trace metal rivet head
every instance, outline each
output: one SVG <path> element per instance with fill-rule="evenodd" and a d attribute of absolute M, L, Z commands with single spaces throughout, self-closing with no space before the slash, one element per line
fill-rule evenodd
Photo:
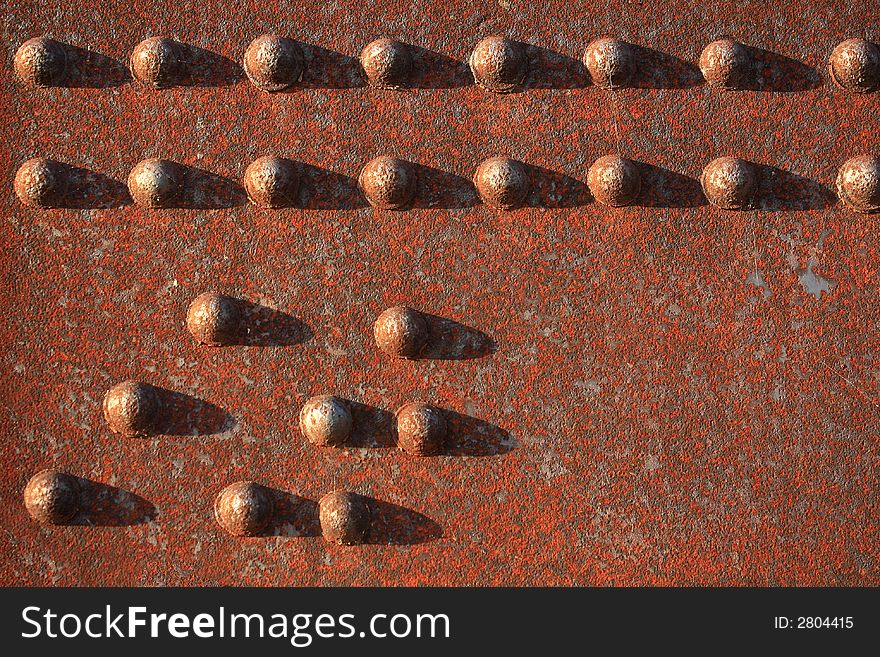
<path fill-rule="evenodd" d="M 493 157 L 482 162 L 478 167 L 474 176 L 474 183 L 478 193 L 485 204 L 493 209 L 506 210 L 513 209 L 521 205 L 529 192 L 530 183 L 528 174 L 523 164 L 507 157 Z"/>
<path fill-rule="evenodd" d="M 106 392 L 103 402 L 103 411 L 105 419 L 113 432 L 128 436 L 143 436 L 150 435 L 154 430 L 160 404 L 160 400 L 155 388 L 150 384 L 129 380 L 114 386 Z"/>
<path fill-rule="evenodd" d="M 703 50 L 699 59 L 699 67 L 705 79 L 709 85 L 726 89 L 739 89 L 748 81 L 752 66 L 752 61 L 748 49 L 742 44 L 731 39 L 721 39 L 708 44 Z"/>
<path fill-rule="evenodd" d="M 188 330 L 200 344 L 211 346 L 222 346 L 236 343 L 241 334 L 242 313 L 241 302 L 235 298 L 213 292 L 207 292 L 200 295 L 193 300 L 188 309 L 186 319 L 186 325 Z"/>
<path fill-rule="evenodd" d="M 397 438 L 397 444 L 400 449 L 416 456 L 426 456 L 438 454 L 442 451 L 446 440 L 447 430 L 447 424 L 445 416 L 442 410 L 429 404 L 420 402 L 407 403 L 396 412 Z"/>
<path fill-rule="evenodd" d="M 14 180 L 14 189 L 16 194 L 23 203 L 29 206 L 47 208 L 58 207 L 63 203 L 67 190 L 68 177 L 65 165 L 59 162 L 44 158 L 33 158 L 23 163 L 16 173 Z"/>
<path fill-rule="evenodd" d="M 257 483 L 250 481 L 240 481 L 232 484 L 223 489 L 217 496 L 214 503 L 214 512 L 215 518 L 219 525 L 234 536 L 255 536 L 261 534 L 267 527 L 271 521 L 274 513 L 274 503 L 266 488 Z"/>
<path fill-rule="evenodd" d="M 373 41 L 363 48 L 360 55 L 360 62 L 368 81 L 371 86 L 384 89 L 398 89 L 405 85 L 411 75 L 413 65 L 410 50 L 405 44 L 395 40 L 384 38 Z"/>
<path fill-rule="evenodd" d="M 595 40 L 588 45 L 584 54 L 583 60 L 594 84 L 604 88 L 616 88 L 628 86 L 636 70 L 635 55 L 631 46 L 627 43 L 618 39 L 605 37 Z"/>
<path fill-rule="evenodd" d="M 707 199 L 714 205 L 723 209 L 735 210 L 742 209 L 748 205 L 751 200 L 756 187 L 756 172 L 754 166 L 745 160 L 733 157 L 720 157 L 709 162 L 702 172 L 700 180 L 703 191 Z"/>
<path fill-rule="evenodd" d="M 395 357 L 412 359 L 418 357 L 428 340 L 429 330 L 428 325 L 421 312 L 405 306 L 397 306 L 388 309 L 381 313 L 374 323 L 374 335 L 377 346 L 386 353 Z"/>
<path fill-rule="evenodd" d="M 300 178 L 296 163 L 289 159 L 273 156 L 265 156 L 257 159 L 248 166 L 244 175 L 244 186 L 249 198 L 255 205 L 265 208 L 273 208 L 290 207 L 295 205 L 299 188 Z"/>
<path fill-rule="evenodd" d="M 24 504 L 30 516 L 39 522 L 47 524 L 61 524 L 71 519 L 79 511 L 80 488 L 76 478 L 68 474 L 55 470 L 43 470 L 32 477 L 27 484 L 24 491 Z"/>
<path fill-rule="evenodd" d="M 829 72 L 833 81 L 841 88 L 858 93 L 867 93 L 880 87 L 880 49 L 877 45 L 860 38 L 844 40 L 834 48 L 829 59 Z"/>
<path fill-rule="evenodd" d="M 287 38 L 267 34 L 254 39 L 246 50 L 243 61 L 243 66 L 246 74 L 255 87 L 267 92 L 276 92 L 288 88 L 302 79 L 305 66 L 302 50 L 296 42 Z"/>
<path fill-rule="evenodd" d="M 183 57 L 179 44 L 170 39 L 159 37 L 150 37 L 137 45 L 133 51 L 130 60 L 130 67 L 133 77 L 145 85 L 158 89 L 172 86 L 179 82 L 181 75 Z"/>
<path fill-rule="evenodd" d="M 176 197 L 180 191 L 182 185 L 183 171 L 177 164 L 169 160 L 157 159 L 148 159 L 140 162 L 133 168 L 128 177 L 127 183 L 131 197 L 140 206 L 150 208 L 160 208 L 167 207 Z"/>
<path fill-rule="evenodd" d="M 370 511 L 363 497 L 355 493 L 349 492 L 335 491 L 326 494 L 319 501 L 319 516 L 323 537 L 329 542 L 345 545 L 354 545 L 363 543 L 370 525 Z"/>
<path fill-rule="evenodd" d="M 321 446 L 341 446 L 347 442 L 352 430 L 353 419 L 349 405 L 341 398 L 330 395 L 323 395 L 310 398 L 301 409 L 299 422 L 302 433 L 310 443 Z"/>
<path fill-rule="evenodd" d="M 528 71 L 528 59 L 525 49 L 522 44 L 500 36 L 490 36 L 481 40 L 474 49 L 469 58 L 469 65 L 476 83 L 486 90 L 498 93 L 508 93 L 521 86 Z"/>
<path fill-rule="evenodd" d="M 590 168 L 588 174 L 588 186 L 594 198 L 605 205 L 616 206 L 627 206 L 636 201 L 641 190 L 641 177 L 637 166 L 634 162 L 616 155 L 606 155 L 596 160 Z"/>
<path fill-rule="evenodd" d="M 850 208 L 859 212 L 868 213 L 880 210 L 880 155 L 865 154 L 848 159 L 839 169 L 836 184 L 839 198 Z"/>
<path fill-rule="evenodd" d="M 360 173 L 358 180 L 359 187 L 367 200 L 373 207 L 380 209 L 401 209 L 407 206 L 413 198 L 415 191 L 415 172 L 409 163 L 401 159 L 388 156 L 379 156 L 366 164 Z"/>
<path fill-rule="evenodd" d="M 19 48 L 14 57 L 14 70 L 21 81 L 27 84 L 39 87 L 57 86 L 63 83 L 66 72 L 67 58 L 64 46 L 55 40 L 45 37 L 39 37 L 28 40 Z"/>

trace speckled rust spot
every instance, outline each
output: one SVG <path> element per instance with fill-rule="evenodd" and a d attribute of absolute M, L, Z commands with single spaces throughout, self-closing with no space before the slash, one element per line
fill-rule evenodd
<path fill-rule="evenodd" d="M 404 306 L 398 306 L 387 309 L 379 315 L 374 324 L 374 335 L 377 346 L 386 353 L 395 357 L 412 359 L 418 357 L 428 341 L 428 325 L 423 315 L 417 310 Z"/>
<path fill-rule="evenodd" d="M 859 37 L 843 41 L 835 47 L 830 56 L 828 65 L 831 78 L 841 88 L 858 93 L 865 93 L 873 91 L 880 87 L 880 47 Z"/>
<path fill-rule="evenodd" d="M 276 92 L 290 87 L 302 79 L 305 65 L 302 50 L 296 42 L 287 38 L 267 34 L 254 39 L 248 47 L 243 58 L 243 67 L 247 76 L 256 87 L 267 92 Z"/>
<path fill-rule="evenodd" d="M 501 36 L 490 36 L 481 40 L 476 46 L 470 56 L 469 65 L 476 83 L 481 87 L 487 90 L 498 93 L 508 93 L 522 85 L 528 70 L 528 59 L 524 45 Z"/>
<path fill-rule="evenodd" d="M 103 401 L 103 411 L 105 419 L 112 431 L 127 436 L 146 436 L 153 433 L 160 408 L 160 403 L 158 395 L 154 387 L 149 384 L 131 380 L 127 380 L 116 385 L 106 392 Z"/>
<path fill-rule="evenodd" d="M 411 164 L 399 158 L 383 155 L 372 160 L 365 165 L 359 175 L 358 184 L 367 201 L 374 207 L 380 209 L 402 209 L 409 205 L 414 195 L 416 174 Z"/>
<path fill-rule="evenodd" d="M 703 76 L 709 85 L 725 89 L 740 89 L 748 82 L 752 68 L 752 60 L 746 47 L 742 44 L 731 39 L 724 38 L 710 43 L 703 50 L 699 59 L 699 66 Z"/>
<path fill-rule="evenodd" d="M 839 198 L 850 208 L 859 212 L 868 213 L 880 210 L 880 156 L 872 154 L 865 154 L 848 159 L 839 169 L 836 184 Z"/>
<path fill-rule="evenodd" d="M 615 38 L 605 37 L 593 41 L 586 48 L 583 60 L 594 84 L 606 88 L 616 88 L 628 86 L 636 70 L 636 59 L 632 47 L 627 43 Z"/>
<path fill-rule="evenodd" d="M 19 199 L 27 206 L 47 208 L 58 207 L 63 204 L 68 188 L 67 172 L 64 164 L 47 158 L 33 158 L 23 163 L 15 174 L 14 183 L 14 190 Z"/>
<path fill-rule="evenodd" d="M 397 442 L 398 448 L 410 454 L 418 456 L 427 456 L 439 454 L 443 449 L 446 439 L 448 429 L 444 412 L 439 408 L 423 402 L 413 402 L 407 404 L 399 409 L 396 414 L 397 434 Z"/>
<path fill-rule="evenodd" d="M 300 182 L 299 172 L 295 162 L 285 158 L 274 156 L 265 156 L 257 159 L 248 166 L 244 175 L 244 186 L 249 198 L 255 205 L 265 208 L 272 208 L 291 207 L 295 206 Z"/>
<path fill-rule="evenodd" d="M 60 43 L 48 37 L 37 37 L 24 42 L 17 51 L 14 58 L 14 69 L 16 74 L 21 81 L 32 86 L 41 87 L 59 86 L 64 83 L 67 65 L 67 58 L 64 46 Z"/>
<path fill-rule="evenodd" d="M 179 82 L 183 65 L 181 48 L 176 42 L 170 39 L 159 37 L 151 37 L 139 43 L 134 49 L 130 58 L 130 69 L 133 77 L 145 85 L 158 89 L 173 86 Z"/>
<path fill-rule="evenodd" d="M 47 469 L 36 474 L 28 481 L 23 494 L 25 507 L 32 518 L 43 524 L 61 524 L 71 519 L 79 511 L 80 493 L 79 485 L 76 478 L 66 473 L 55 470 Z"/>
<path fill-rule="evenodd" d="M 721 208 L 731 210 L 738 210 L 747 207 L 751 200 L 757 184 L 755 167 L 747 161 L 733 157 L 721 157 L 713 160 L 706 165 L 701 175 L 700 182 L 706 198 L 713 204 Z"/>
<path fill-rule="evenodd" d="M 187 312 L 186 325 L 188 330 L 200 344 L 211 346 L 219 346 L 235 344 L 240 337 L 241 330 L 242 314 L 241 302 L 237 299 L 214 292 L 207 292 L 196 297 L 190 305 Z"/>
<path fill-rule="evenodd" d="M 216 496 L 214 504 L 214 512 L 215 518 L 219 525 L 232 535 L 244 537 L 259 535 L 265 530 L 271 521 L 274 513 L 274 506 L 272 498 L 266 488 L 252 481 L 240 481 L 227 486 Z"/>
<path fill-rule="evenodd" d="M 588 171 L 588 186 L 594 198 L 605 205 L 614 206 L 626 206 L 632 204 L 638 199 L 641 189 L 641 179 L 638 167 L 634 162 L 614 154 L 601 157 L 595 161 Z"/>
<path fill-rule="evenodd" d="M 310 443 L 321 446 L 342 446 L 347 442 L 352 430 L 352 415 L 348 403 L 341 398 L 331 395 L 323 395 L 310 398 L 301 409 L 299 422 L 302 433 Z"/>
<path fill-rule="evenodd" d="M 508 157 L 497 156 L 483 161 L 478 167 L 474 176 L 474 184 L 481 199 L 490 208 L 502 210 L 509 210 L 520 206 L 524 201 L 530 189 L 530 183 L 528 174 L 523 164 Z"/>
<path fill-rule="evenodd" d="M 160 208 L 167 207 L 179 194 L 183 181 L 184 173 L 181 167 L 172 161 L 160 159 L 148 159 L 140 162 L 131 170 L 127 181 L 130 195 L 138 205 L 149 208 Z"/>
<path fill-rule="evenodd" d="M 354 545 L 364 543 L 370 523 L 370 511 L 363 497 L 353 492 L 334 491 L 326 494 L 319 501 L 320 510 L 319 515 L 323 537 L 329 542 L 345 545 Z"/>
<path fill-rule="evenodd" d="M 377 88 L 388 89 L 398 89 L 406 85 L 412 72 L 412 57 L 408 46 L 398 41 L 386 38 L 374 40 L 362 49 L 360 56 L 360 63 L 370 85 Z"/>

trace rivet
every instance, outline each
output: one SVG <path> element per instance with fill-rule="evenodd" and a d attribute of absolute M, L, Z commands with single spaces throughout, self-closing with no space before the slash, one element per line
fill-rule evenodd
<path fill-rule="evenodd" d="M 57 207 L 62 204 L 67 193 L 68 179 L 65 165 L 59 162 L 44 158 L 33 158 L 23 163 L 17 171 L 14 180 L 14 189 L 16 194 L 23 203 L 29 206 L 47 208 Z"/>
<path fill-rule="evenodd" d="M 748 50 L 744 45 L 729 38 L 725 38 L 710 43 L 703 50 L 699 59 L 699 67 L 705 79 L 709 85 L 726 89 L 738 89 L 745 85 L 748 81 L 752 67 L 752 61 Z"/>
<path fill-rule="evenodd" d="M 405 86 L 412 72 L 412 58 L 409 47 L 399 41 L 384 38 L 373 41 L 363 48 L 360 55 L 360 62 L 368 81 L 371 86 L 384 89 L 398 89 Z"/>
<path fill-rule="evenodd" d="M 296 204 L 300 180 L 299 174 L 295 161 L 275 156 L 265 156 L 257 159 L 248 166 L 244 175 L 244 186 L 251 202 L 260 207 L 269 208 L 291 207 Z"/>
<path fill-rule="evenodd" d="M 407 403 L 396 412 L 397 436 L 397 444 L 400 449 L 416 456 L 428 456 L 440 453 L 444 446 L 447 433 L 447 424 L 443 410 L 429 404 L 420 402 Z"/>
<path fill-rule="evenodd" d="M 605 37 L 592 41 L 586 48 L 583 59 L 594 85 L 605 88 L 618 88 L 628 86 L 636 70 L 635 55 L 631 46 L 627 43 L 615 38 Z"/>
<path fill-rule="evenodd" d="M 159 396 L 152 385 L 131 380 L 127 380 L 114 386 L 105 393 L 103 404 L 104 417 L 112 431 L 127 436 L 146 436 L 151 434 L 154 430 L 160 404 Z"/>
<path fill-rule="evenodd" d="M 521 86 L 528 71 L 528 57 L 522 44 L 500 36 L 490 36 L 481 40 L 474 49 L 469 58 L 469 65 L 476 83 L 486 90 L 498 93 L 508 93 Z"/>
<path fill-rule="evenodd" d="M 242 311 L 241 302 L 237 299 L 214 292 L 207 292 L 196 297 L 187 309 L 186 324 L 188 330 L 200 344 L 211 346 L 219 346 L 235 344 L 240 337 L 242 317 Z"/>
<path fill-rule="evenodd" d="M 356 545 L 364 542 L 370 523 L 370 512 L 364 499 L 356 493 L 339 491 L 335 491 L 325 494 L 319 501 L 319 516 L 323 537 L 329 542 L 345 545 Z"/>
<path fill-rule="evenodd" d="M 709 162 L 705 167 L 700 178 L 701 186 L 706 197 L 712 204 L 724 209 L 733 210 L 741 209 L 747 206 L 751 200 L 756 187 L 757 178 L 754 166 L 746 161 L 735 157 L 720 157 Z"/>
<path fill-rule="evenodd" d="M 358 178 L 358 184 L 365 197 L 372 206 L 379 209 L 401 209 L 407 206 L 413 198 L 415 190 L 415 172 L 409 163 L 401 159 L 383 155 L 372 160 L 363 167 Z"/>
<path fill-rule="evenodd" d="M 302 50 L 296 42 L 287 38 L 267 34 L 258 37 L 251 42 L 244 55 L 243 65 L 246 75 L 257 88 L 267 92 L 276 92 L 288 88 L 302 79 L 305 65 Z"/>
<path fill-rule="evenodd" d="M 880 87 L 880 49 L 877 45 L 860 38 L 852 38 L 844 41 L 837 45 L 832 52 L 829 59 L 829 71 L 831 78 L 841 88 L 858 93 L 867 93 Z"/>
<path fill-rule="evenodd" d="M 159 37 L 151 37 L 139 43 L 134 49 L 130 58 L 130 67 L 133 77 L 145 85 L 158 89 L 172 86 L 179 82 L 181 75 L 183 56 L 179 44 L 170 39 Z"/>
<path fill-rule="evenodd" d="M 215 518 L 219 525 L 234 536 L 255 536 L 261 534 L 271 522 L 274 512 L 274 503 L 266 488 L 252 481 L 241 481 L 232 484 L 223 489 L 216 497 L 214 503 L 214 512 Z"/>
<path fill-rule="evenodd" d="M 27 84 L 39 87 L 57 86 L 63 83 L 66 72 L 67 60 L 65 47 L 61 43 L 46 37 L 37 37 L 29 40 L 22 44 L 16 53 L 14 59 L 14 69 L 20 80 Z"/>
<path fill-rule="evenodd" d="M 601 157 L 594 162 L 588 173 L 588 186 L 594 198 L 605 205 L 616 206 L 627 206 L 636 201 L 641 191 L 641 178 L 637 165 L 632 161 L 613 154 Z"/>
<path fill-rule="evenodd" d="M 478 167 L 474 176 L 474 183 L 478 193 L 485 204 L 493 209 L 508 210 L 521 206 L 529 191 L 530 185 L 528 173 L 522 163 L 507 157 L 494 157 L 483 161 Z"/>
<path fill-rule="evenodd" d="M 386 353 L 395 357 L 412 359 L 418 357 L 428 340 L 429 328 L 424 316 L 418 311 L 405 306 L 397 306 L 388 309 L 381 313 L 374 323 L 374 335 L 377 346 Z"/>
<path fill-rule="evenodd" d="M 31 517 L 39 522 L 47 524 L 61 524 L 71 519 L 79 511 L 80 488 L 76 478 L 66 473 L 55 470 L 48 469 L 37 473 L 28 482 L 24 491 L 24 504 Z"/>
<path fill-rule="evenodd" d="M 839 198 L 848 206 L 854 210 L 864 213 L 874 212 L 880 210 L 880 155 L 865 154 L 848 159 L 839 169 L 836 184 Z"/>
<path fill-rule="evenodd" d="M 301 431 L 310 443 L 321 446 L 341 446 L 347 442 L 352 430 L 353 419 L 349 405 L 341 398 L 331 395 L 322 395 L 310 398 L 301 409 L 299 422 Z"/>
<path fill-rule="evenodd" d="M 138 163 L 131 171 L 128 177 L 128 186 L 131 197 L 138 205 L 149 208 L 160 208 L 167 207 L 176 197 L 181 189 L 184 174 L 182 168 L 172 161 L 160 159 L 147 159 Z"/>

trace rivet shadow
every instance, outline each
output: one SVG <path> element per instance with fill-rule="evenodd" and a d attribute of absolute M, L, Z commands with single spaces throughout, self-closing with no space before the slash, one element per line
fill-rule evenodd
<path fill-rule="evenodd" d="M 396 448 L 396 428 L 394 415 L 389 411 L 354 401 L 346 400 L 351 410 L 353 422 L 352 431 L 346 444 L 346 448 Z"/>
<path fill-rule="evenodd" d="M 241 66 L 236 62 L 224 56 L 190 44 L 176 42 L 181 56 L 180 78 L 176 81 L 174 86 L 211 87 L 229 86 L 238 83 L 244 76 Z"/>
<path fill-rule="evenodd" d="M 641 177 L 641 190 L 639 198 L 635 205 L 646 207 L 669 208 L 688 208 L 705 206 L 708 202 L 704 195 L 699 181 L 688 176 L 647 163 L 636 161 Z"/>
<path fill-rule="evenodd" d="M 484 420 L 444 409 L 448 432 L 446 444 L 443 453 L 448 456 L 473 456 L 482 457 L 503 455 L 515 449 L 516 441 L 509 432 L 498 426 Z"/>
<path fill-rule="evenodd" d="M 301 81 L 286 89 L 281 93 L 294 93 L 299 89 L 321 89 L 350 89 L 364 87 L 366 83 L 363 74 L 359 61 L 353 57 L 312 44 L 301 42 L 297 42 L 303 52 L 305 67 Z"/>
<path fill-rule="evenodd" d="M 479 204 L 479 199 L 472 181 L 462 176 L 417 163 L 411 163 L 416 173 L 417 182 L 412 207 L 417 208 L 430 208 L 461 209 L 473 207 Z"/>
<path fill-rule="evenodd" d="M 350 210 L 368 207 L 367 202 L 360 191 L 354 178 L 305 163 L 299 163 L 301 178 L 298 207 L 311 210 Z"/>
<path fill-rule="evenodd" d="M 466 87 L 473 84 L 473 78 L 467 64 L 437 52 L 413 45 L 407 44 L 412 56 L 413 68 L 411 80 L 404 88 L 419 89 L 442 89 Z"/>
<path fill-rule="evenodd" d="M 63 47 L 67 58 L 67 69 L 62 86 L 73 88 L 107 88 L 121 86 L 131 81 L 132 77 L 127 66 L 120 62 L 97 52 L 64 43 Z"/>
<path fill-rule="evenodd" d="M 643 89 L 685 89 L 695 87 L 704 84 L 704 79 L 698 67 L 694 64 L 673 55 L 636 44 L 630 44 L 636 63 L 636 68 L 633 77 L 628 86 Z"/>
<path fill-rule="evenodd" d="M 80 477 L 76 477 L 80 490 L 79 511 L 66 525 L 87 526 L 119 527 L 143 524 L 153 521 L 157 515 L 157 510 L 153 504 L 139 495 L 126 490 Z"/>
<path fill-rule="evenodd" d="M 184 209 L 222 209 L 236 207 L 243 205 L 247 202 L 247 196 L 242 186 L 231 179 L 193 166 L 176 163 L 182 173 L 182 182 L 180 191 L 176 197 L 169 203 L 169 207 Z"/>
<path fill-rule="evenodd" d="M 104 209 L 124 207 L 133 203 L 126 184 L 100 173 L 87 169 L 64 164 L 67 181 L 67 191 L 61 204 L 62 207 L 76 209 Z"/>
<path fill-rule="evenodd" d="M 273 500 L 274 510 L 272 520 L 269 525 L 259 536 L 270 537 L 274 536 L 291 538 L 300 537 L 320 537 L 321 533 L 318 504 L 313 500 L 285 491 L 269 487 L 263 486 Z"/>
<path fill-rule="evenodd" d="M 752 59 L 753 65 L 752 75 L 743 84 L 741 88 L 745 90 L 786 93 L 800 92 L 818 88 L 823 85 L 823 78 L 815 69 L 797 60 L 766 50 L 746 45 L 746 47 Z"/>
<path fill-rule="evenodd" d="M 395 504 L 365 496 L 363 498 L 370 511 L 371 519 L 366 542 L 370 544 L 385 545 L 415 545 L 433 541 L 442 537 L 443 531 L 440 525 L 426 516 L 416 511 Z"/>
<path fill-rule="evenodd" d="M 421 313 L 427 323 L 429 337 L 427 343 L 418 358 L 424 360 L 464 360 L 481 358 L 493 353 L 498 349 L 495 341 L 488 335 L 482 331 L 465 325 L 450 319 L 426 313 Z"/>
<path fill-rule="evenodd" d="M 549 209 L 560 208 L 570 208 L 584 206 L 592 202 L 592 197 L 585 183 L 561 172 L 555 171 L 531 164 L 525 164 L 530 180 L 531 185 L 525 206 Z"/>
<path fill-rule="evenodd" d="M 159 400 L 159 412 L 152 434 L 157 435 L 180 436 L 194 436 L 224 433 L 232 429 L 236 424 L 234 417 L 223 409 L 210 402 L 179 392 L 155 387 Z"/>
<path fill-rule="evenodd" d="M 266 347 L 289 346 L 300 344 L 308 341 L 314 336 L 310 327 L 305 322 L 282 311 L 245 300 L 239 300 L 242 311 L 242 331 L 236 343 L 245 346 L 262 346 Z"/>
<path fill-rule="evenodd" d="M 523 89 L 573 89 L 591 86 L 591 80 L 585 66 L 581 60 L 543 47 L 529 44 L 521 44 L 525 47 L 529 63 L 529 69 L 523 84 Z"/>
<path fill-rule="evenodd" d="M 833 192 L 822 184 L 781 168 L 763 164 L 754 164 L 758 169 L 758 183 L 753 203 L 757 209 L 765 211 L 797 211 L 820 210 L 830 207 L 836 202 L 837 198 Z"/>

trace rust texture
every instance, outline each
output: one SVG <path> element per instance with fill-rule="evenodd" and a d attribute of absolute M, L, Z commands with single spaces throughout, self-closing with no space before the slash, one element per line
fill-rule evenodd
<path fill-rule="evenodd" d="M 876 214 L 857 213 L 836 197 L 838 170 L 851 157 L 879 153 L 880 93 L 850 93 L 832 82 L 827 65 L 837 44 L 854 37 L 878 44 L 876 3 L 802 2 L 762 4 L 708 0 L 653 3 L 386 3 L 381 9 L 350 2 L 211 3 L 209 21 L 204 3 L 4 2 L 3 128 L 2 315 L 0 579 L 4 584 L 376 584 L 587 584 L 880 585 L 878 522 L 880 233 Z M 265 93 L 249 81 L 241 63 L 249 44 L 263 33 L 289 37 L 302 52 L 302 78 L 278 93 Z M 409 207 L 396 213 L 372 208 L 357 187 L 362 166 L 384 152 L 412 164 L 417 183 Z M 259 482 L 275 511 L 258 537 L 232 537 L 213 518 L 216 494 L 233 481 Z M 489 93 L 474 82 L 468 60 L 480 40 L 494 34 L 521 45 L 529 67 L 512 93 Z M 207 349 L 186 331 L 187 309 L 206 290 L 241 300 L 243 330 L 234 344 Z M 444 411 L 448 440 L 439 455 L 419 459 L 396 449 L 395 408 L 422 399 Z M 153 386 L 159 407 L 146 438 L 115 434 L 102 415 L 104 392 L 129 379 Z M 708 202 L 699 183 L 704 166 L 722 155 L 740 158 L 758 171 L 750 210 L 728 212 Z M 47 467 L 78 478 L 78 512 L 60 526 L 35 522 L 24 503 L 27 481 Z M 293 202 L 275 210 L 255 207 L 242 183 L 248 165 L 267 154 L 294 161 L 301 180 Z M 417 308 L 428 320 L 430 337 L 417 359 L 392 358 L 377 347 L 372 326 L 380 313 L 397 305 Z M 370 515 L 366 544 L 344 548 L 321 539 L 319 499 L 337 489 L 357 493 Z M 350 405 L 353 431 L 345 448 L 320 448 L 299 435 L 299 411 L 315 395 L 336 395 Z M 636 164 L 642 189 L 633 205 L 612 208 L 596 201 L 586 185 L 591 163 L 612 153 Z M 384 36 L 408 45 L 414 66 L 407 84 L 395 92 L 371 87 L 358 58 L 365 45 Z M 521 164 L 526 185 L 513 209 L 499 213 L 483 203 L 472 181 L 479 163 L 500 154 Z M 582 57 L 589 43 L 608 34 L 628 44 L 637 64 L 625 88 L 593 86 Z M 749 49 L 749 76 L 735 91 L 707 85 L 698 66 L 704 46 L 728 35 Z M 133 79 L 128 63 L 137 44 L 158 34 L 184 53 L 174 84 L 158 90 Z M 17 196 L 16 171 L 33 157 L 69 166 L 61 207 L 32 207 Z M 41 87 L 18 78 L 14 58 L 22 43 L 44 35 L 64 46 L 64 83 Z M 175 163 L 174 194 L 158 209 L 142 206 L 125 184 L 133 166 L 153 158 Z M 165 187 L 162 175 L 146 185 L 147 197 Z"/>

